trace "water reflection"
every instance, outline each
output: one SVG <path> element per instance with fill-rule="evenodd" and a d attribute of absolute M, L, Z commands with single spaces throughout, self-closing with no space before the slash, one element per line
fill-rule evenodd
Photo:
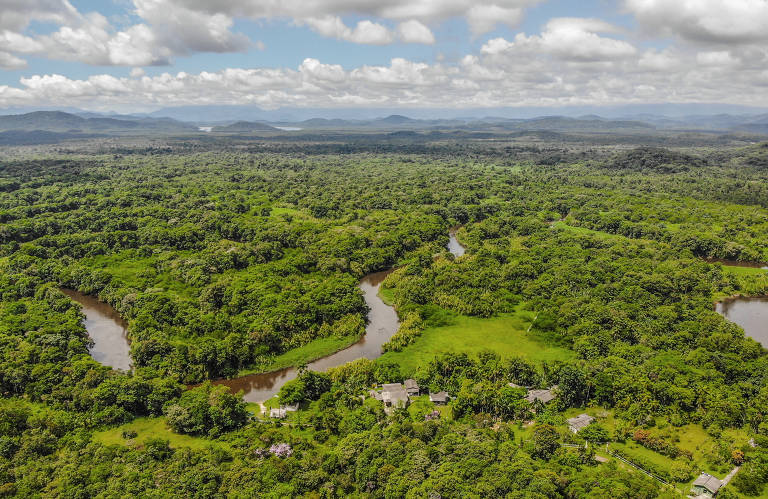
<path fill-rule="evenodd" d="M 116 310 L 109 305 L 93 297 L 68 289 L 61 289 L 65 294 L 75 301 L 79 303 L 85 316 L 84 325 L 93 342 L 93 346 L 89 350 L 92 357 L 100 363 L 118 369 L 131 370 L 130 346 L 126 336 L 127 324 L 120 316 Z"/>

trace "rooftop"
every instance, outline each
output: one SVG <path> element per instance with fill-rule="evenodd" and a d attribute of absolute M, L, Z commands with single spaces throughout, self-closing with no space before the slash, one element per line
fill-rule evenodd
<path fill-rule="evenodd" d="M 594 421 L 594 418 L 586 414 L 581 414 L 579 415 L 568 419 L 567 422 L 571 431 L 576 432 L 586 427 Z"/>
<path fill-rule="evenodd" d="M 722 482 L 715 477 L 706 473 L 702 473 L 694 482 L 693 487 L 700 486 L 708 490 L 714 494 L 722 487 Z"/>
<path fill-rule="evenodd" d="M 430 393 L 429 396 L 431 402 L 446 402 L 448 398 L 448 396 L 447 392 L 443 391 L 435 393 Z"/>
<path fill-rule="evenodd" d="M 557 387 L 555 385 L 549 389 L 538 389 L 530 390 L 525 398 L 530 404 L 537 400 L 541 401 L 543 403 L 547 403 L 555 398 L 555 394 L 553 390 Z"/>

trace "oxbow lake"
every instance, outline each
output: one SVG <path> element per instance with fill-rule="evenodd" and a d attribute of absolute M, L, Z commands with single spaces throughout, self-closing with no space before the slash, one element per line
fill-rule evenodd
<path fill-rule="evenodd" d="M 720 302 L 715 305 L 716 311 L 732 322 L 736 323 L 743 328 L 746 334 L 761 343 L 763 347 L 768 348 L 768 297 L 733 297 Z M 768 269 L 765 263 L 742 262 L 723 260 L 715 260 L 709 259 L 709 263 L 720 263 L 726 266 Z"/>

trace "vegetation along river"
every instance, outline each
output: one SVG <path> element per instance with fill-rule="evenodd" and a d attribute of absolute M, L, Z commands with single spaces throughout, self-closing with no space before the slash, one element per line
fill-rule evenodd
<path fill-rule="evenodd" d="M 382 354 L 382 346 L 398 331 L 399 321 L 394 308 L 386 304 L 378 295 L 381 283 L 392 270 L 371 273 L 360 280 L 359 286 L 369 309 L 368 322 L 364 336 L 356 343 L 331 355 L 316 360 L 308 364 L 308 368 L 315 371 L 322 371 L 361 358 L 376 359 Z M 86 317 L 85 326 L 94 343 L 91 353 L 95 360 L 115 368 L 129 370 L 131 361 L 129 345 L 126 336 L 126 324 L 112 307 L 90 296 L 71 290 L 62 290 L 71 298 L 81 304 L 84 313 Z M 296 367 L 289 367 L 277 371 L 248 375 L 232 379 L 215 381 L 215 383 L 226 385 L 234 392 L 243 391 L 245 400 L 251 402 L 262 402 L 274 396 L 285 383 L 296 378 L 298 371 Z M 448 250 L 457 257 L 464 254 L 465 249 L 456 238 L 456 229 L 452 229 L 449 234 Z"/>

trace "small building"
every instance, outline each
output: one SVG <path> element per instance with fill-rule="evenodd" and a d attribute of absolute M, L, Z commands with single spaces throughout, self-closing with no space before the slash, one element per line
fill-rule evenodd
<path fill-rule="evenodd" d="M 409 397 L 412 397 L 420 395 L 420 387 L 414 379 L 407 379 L 404 383 L 405 388 L 407 393 Z"/>
<path fill-rule="evenodd" d="M 408 393 L 403 385 L 399 383 L 395 383 L 391 384 L 384 384 L 381 393 L 382 400 L 385 405 L 392 407 L 405 407 L 408 405 L 409 401 Z"/>
<path fill-rule="evenodd" d="M 372 390 L 370 390 L 369 393 L 370 397 L 378 401 L 382 401 L 382 393 L 374 389 Z"/>
<path fill-rule="evenodd" d="M 286 412 L 297 412 L 299 408 L 299 404 L 297 402 L 297 404 L 281 406 L 283 408 L 284 408 Z"/>
<path fill-rule="evenodd" d="M 273 408 L 271 409 L 270 410 L 269 417 L 272 418 L 282 419 L 286 418 L 287 414 L 287 411 L 283 408 Z"/>
<path fill-rule="evenodd" d="M 430 401 L 435 404 L 439 405 L 443 405 L 447 403 L 449 397 L 446 391 L 443 391 L 435 393 L 430 392 L 429 397 Z"/>
<path fill-rule="evenodd" d="M 530 390 L 525 398 L 529 403 L 533 403 L 539 401 L 544 404 L 546 404 L 553 400 L 556 396 L 555 391 L 557 389 L 557 385 L 556 385 L 548 389 L 538 389 Z"/>
<path fill-rule="evenodd" d="M 698 497 L 711 498 L 715 497 L 722 486 L 723 485 L 721 481 L 712 475 L 706 473 L 702 473 L 694 482 L 691 490 L 691 494 L 698 498 Z"/>
<path fill-rule="evenodd" d="M 596 419 L 586 414 L 581 414 L 575 417 L 567 419 L 568 428 L 574 433 L 578 433 L 582 429 L 586 427 L 592 423 Z"/>

